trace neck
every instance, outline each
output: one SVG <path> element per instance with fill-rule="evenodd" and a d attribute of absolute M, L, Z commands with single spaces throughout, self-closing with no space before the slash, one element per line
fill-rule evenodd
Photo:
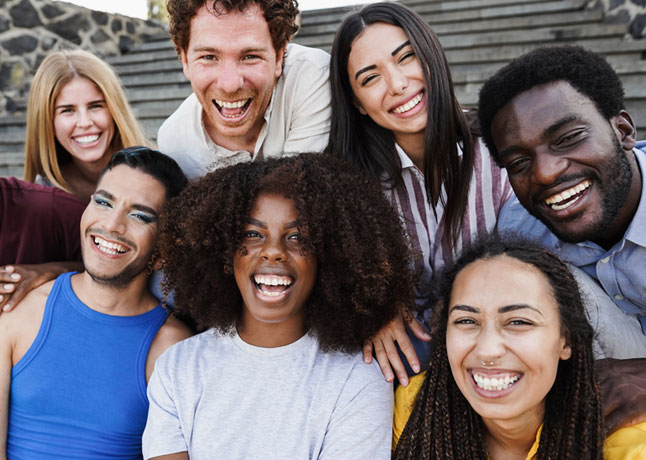
<path fill-rule="evenodd" d="M 395 140 L 397 143 L 404 151 L 414 164 L 420 171 L 424 171 L 424 132 L 406 135 L 399 135 L 395 136 Z"/>
<path fill-rule="evenodd" d="M 642 192 L 642 186 L 643 180 L 637 158 L 632 151 L 626 153 L 627 157 L 632 173 L 632 178 L 630 188 L 625 201 L 614 221 L 604 233 L 602 238 L 596 239 L 593 241 L 606 250 L 610 249 L 623 238 L 639 206 Z"/>
<path fill-rule="evenodd" d="M 245 342 L 251 345 L 264 348 L 275 348 L 291 344 L 304 336 L 307 331 L 304 324 L 304 319 L 299 314 L 280 323 L 266 323 L 250 318 L 245 310 L 242 320 L 238 323 L 237 328 L 238 333 Z"/>
<path fill-rule="evenodd" d="M 76 196 L 84 202 L 89 202 L 91 194 L 95 191 L 99 175 L 106 165 L 112 155 L 108 153 L 104 157 L 100 162 L 88 163 L 82 162 L 75 159 L 62 168 L 62 172 L 63 176 Z"/>
<path fill-rule="evenodd" d="M 499 420 L 483 419 L 486 430 L 484 434 L 484 441 L 490 460 L 525 460 L 525 459 L 536 439 L 536 435 L 543 421 L 543 410 L 540 415 L 535 413 L 522 415 L 518 418 L 510 420 Z"/>
<path fill-rule="evenodd" d="M 212 141 L 217 145 L 231 151 L 244 151 L 249 152 L 252 157 L 253 155 L 260 132 L 265 121 L 264 116 L 259 118 L 250 131 L 241 136 L 227 136 L 220 133 L 213 127 L 209 123 L 207 118 L 203 113 L 204 124 L 207 134 Z"/>
<path fill-rule="evenodd" d="M 115 287 L 95 282 L 86 271 L 72 276 L 71 282 L 73 291 L 80 301 L 90 308 L 98 312 L 114 316 L 136 316 L 151 310 L 158 304 L 157 300 L 151 295 L 147 289 L 148 276 L 144 273 L 140 274 L 127 285 L 123 287 Z"/>

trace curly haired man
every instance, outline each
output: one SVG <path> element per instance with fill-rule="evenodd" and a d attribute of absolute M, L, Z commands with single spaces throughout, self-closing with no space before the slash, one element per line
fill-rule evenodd
<path fill-rule="evenodd" d="M 185 75 L 191 82 L 193 92 L 163 124 L 158 133 L 159 149 L 177 160 L 190 180 L 216 168 L 250 160 L 279 157 L 286 153 L 305 151 L 322 151 L 326 145 L 329 131 L 330 99 L 328 80 L 329 55 L 324 51 L 287 43 L 298 29 L 295 23 L 298 12 L 297 0 L 170 0 L 167 5 L 170 16 L 170 33 L 182 62 Z"/>

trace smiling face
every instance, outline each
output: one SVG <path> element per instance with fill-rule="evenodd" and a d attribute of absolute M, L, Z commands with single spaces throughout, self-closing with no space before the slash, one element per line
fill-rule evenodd
<path fill-rule="evenodd" d="M 558 308 L 547 280 L 543 274 L 533 266 L 504 255 L 489 259 L 481 259 L 465 267 L 456 277 L 451 294 L 446 339 L 447 354 L 453 376 L 460 390 L 473 408 L 485 421 L 542 419 L 545 397 L 555 381 L 559 361 L 570 357 L 571 351 L 562 332 Z"/>
<path fill-rule="evenodd" d="M 112 153 L 111 145 L 115 132 L 115 124 L 106 103 L 104 96 L 95 84 L 86 78 L 76 77 L 63 87 L 54 104 L 54 127 L 55 137 L 61 145 L 72 157 L 74 162 L 92 165 L 93 169 L 102 169 L 107 163 Z"/>
<path fill-rule="evenodd" d="M 277 53 L 273 46 L 267 23 L 260 8 L 256 5 L 250 6 L 242 12 L 234 11 L 216 14 L 210 4 L 200 9 L 190 23 L 190 37 L 188 49 L 180 52 L 185 75 L 191 82 L 192 88 L 203 108 L 203 119 L 208 134 L 215 143 L 230 150 L 243 150 L 252 151 L 264 122 L 264 115 L 270 102 L 275 83 L 282 71 L 283 49 Z"/>
<path fill-rule="evenodd" d="M 348 59 L 348 73 L 358 109 L 363 114 L 368 116 L 378 125 L 393 132 L 396 141 L 400 144 L 409 144 L 406 139 L 413 138 L 422 143 L 427 121 L 426 85 L 421 66 L 405 33 L 400 27 L 384 23 L 377 23 L 367 27 L 354 41 Z"/>
<path fill-rule="evenodd" d="M 305 332 L 304 327 L 305 309 L 307 301 L 315 285 L 317 272 L 317 262 L 315 258 L 304 251 L 302 237 L 299 228 L 299 217 L 292 201 L 284 197 L 274 194 L 260 193 L 252 208 L 248 221 L 243 230 L 242 249 L 236 253 L 233 262 L 235 280 L 242 296 L 244 306 L 240 334 L 244 339 L 246 335 L 255 337 L 250 343 L 262 346 L 271 342 L 275 346 L 290 343 L 301 337 Z M 283 343 L 277 344 L 270 339 L 279 331 Z"/>
<path fill-rule="evenodd" d="M 560 81 L 538 86 L 518 95 L 494 116 L 491 127 L 492 136 L 517 197 L 527 210 L 543 222 L 561 239 L 571 242 L 590 240 L 605 246 L 611 246 L 624 234 L 638 205 L 640 190 L 640 175 L 631 149 L 634 145 L 634 124 L 625 110 L 609 121 L 604 118 L 591 100 L 578 92 L 568 82 Z"/>
<path fill-rule="evenodd" d="M 96 283 L 116 287 L 124 287 L 137 277 L 146 276 L 145 271 L 151 260 L 157 238 L 158 216 L 165 202 L 166 190 L 158 180 L 147 174 L 125 165 L 118 165 L 105 173 L 100 180 L 88 206 L 81 219 L 81 227 L 83 258 L 86 271 Z"/>

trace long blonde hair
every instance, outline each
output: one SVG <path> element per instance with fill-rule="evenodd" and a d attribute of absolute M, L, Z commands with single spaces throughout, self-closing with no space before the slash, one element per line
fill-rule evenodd
<path fill-rule="evenodd" d="M 25 174 L 25 180 L 33 182 L 37 175 L 41 175 L 55 186 L 72 193 L 69 185 L 62 175 L 60 162 L 70 155 L 60 145 L 55 138 L 54 127 L 54 104 L 63 87 L 73 79 L 79 77 L 85 78 L 95 84 L 101 92 L 115 124 L 115 133 L 111 143 L 113 151 L 135 145 L 150 145 L 150 142 L 143 133 L 128 103 L 124 92 L 117 76 L 111 67 L 93 54 L 80 50 L 55 52 L 46 57 L 38 69 L 31 84 L 27 112 Z"/>

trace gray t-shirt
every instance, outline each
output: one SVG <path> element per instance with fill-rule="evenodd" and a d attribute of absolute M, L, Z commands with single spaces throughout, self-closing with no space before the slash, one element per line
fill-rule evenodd
<path fill-rule="evenodd" d="M 392 385 L 385 381 L 376 363 L 365 365 L 360 354 L 351 355 L 321 351 L 316 339 L 308 334 L 292 344 L 276 348 L 259 348 L 246 343 L 237 335 L 222 335 L 213 329 L 173 345 L 158 359 L 148 387 L 150 407 L 146 428 L 143 437 L 143 451 L 145 459 L 188 450 L 191 459 L 290 460 L 308 459 L 331 460 L 385 460 L 390 458 L 393 400 Z"/>

